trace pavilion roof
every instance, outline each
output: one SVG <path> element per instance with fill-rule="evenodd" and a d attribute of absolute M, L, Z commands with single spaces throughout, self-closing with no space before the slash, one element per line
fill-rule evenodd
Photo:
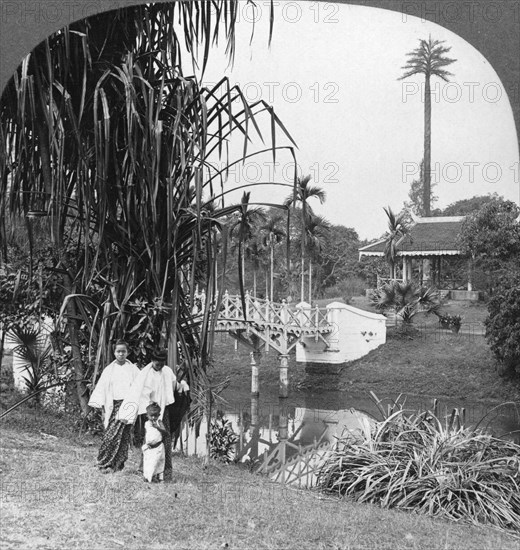
<path fill-rule="evenodd" d="M 451 217 L 430 217 L 416 218 L 409 230 L 396 244 L 397 252 L 397 256 L 409 256 L 413 257 L 430 256 L 453 256 L 460 255 L 460 251 L 457 245 L 457 237 L 465 216 L 453 216 Z M 384 256 L 385 239 L 381 239 L 375 242 L 359 249 L 360 256 Z"/>

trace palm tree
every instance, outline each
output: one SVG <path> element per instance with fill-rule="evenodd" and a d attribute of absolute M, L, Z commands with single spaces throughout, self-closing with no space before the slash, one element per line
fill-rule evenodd
<path fill-rule="evenodd" d="M 306 229 L 309 272 L 309 303 L 312 302 L 312 267 L 313 260 L 319 260 L 322 247 L 325 241 L 326 234 L 330 229 L 331 225 L 324 217 L 312 215 L 309 220 Z"/>
<path fill-rule="evenodd" d="M 326 194 L 324 190 L 317 186 L 309 185 L 312 177 L 308 175 L 302 178 L 297 178 L 297 183 L 293 194 L 289 196 L 285 199 L 284 204 L 288 206 L 292 206 L 301 205 L 302 221 L 301 257 L 301 301 L 304 301 L 304 284 L 306 243 L 306 228 L 313 213 L 312 209 L 308 203 L 311 198 L 317 198 L 322 205 L 326 199 Z"/>
<path fill-rule="evenodd" d="M 371 303 L 378 311 L 383 312 L 391 310 L 395 312 L 396 316 L 400 318 L 404 326 L 411 325 L 416 314 L 422 311 L 424 312 L 437 314 L 440 305 L 438 292 L 434 288 L 416 287 L 412 282 L 406 282 L 392 281 L 374 292 L 370 299 Z"/>
<path fill-rule="evenodd" d="M 406 214 L 404 212 L 396 216 L 393 212 L 390 207 L 384 209 L 388 219 L 388 231 L 385 242 L 384 255 L 385 258 L 390 267 L 390 278 L 395 280 L 395 264 L 397 256 L 397 245 L 400 239 L 406 234 L 407 230 L 405 219 Z"/>
<path fill-rule="evenodd" d="M 231 226 L 230 237 L 236 237 L 238 248 L 239 280 L 240 291 L 243 297 L 244 293 L 245 257 L 244 250 L 247 242 L 252 240 L 255 233 L 255 222 L 265 219 L 265 213 L 262 208 L 258 207 L 251 208 L 250 202 L 250 192 L 244 192 L 240 203 L 237 218 Z M 244 313 L 246 308 L 244 307 Z"/>
<path fill-rule="evenodd" d="M 276 245 L 282 241 L 286 234 L 280 225 L 282 218 L 276 215 L 270 215 L 265 224 L 260 227 L 260 231 L 264 234 L 263 241 L 264 246 L 268 247 L 270 252 L 270 294 L 269 294 L 271 302 L 273 301 L 274 297 L 274 252 Z"/>
<path fill-rule="evenodd" d="M 265 251 L 261 243 L 257 238 L 253 238 L 248 242 L 246 242 L 245 251 L 245 255 L 250 262 L 253 272 L 253 296 L 257 297 L 257 274 L 259 269 L 264 262 L 265 258 Z"/>
<path fill-rule="evenodd" d="M 447 82 L 452 74 L 444 68 L 457 60 L 446 57 L 445 56 L 452 48 L 441 45 L 446 41 L 433 40 L 431 35 L 428 40 L 420 39 L 420 46 L 407 54 L 408 60 L 402 68 L 405 72 L 398 80 L 402 80 L 414 75 L 423 74 L 425 78 L 424 117 L 424 173 L 423 202 L 424 212 L 426 216 L 430 216 L 431 183 L 431 77 L 436 76 Z"/>
<path fill-rule="evenodd" d="M 63 274 L 65 292 L 62 309 L 68 324 L 68 337 L 73 349 L 76 380 L 85 379 L 79 344 L 81 322 L 88 326 L 96 366 L 108 363 L 111 339 L 142 333 L 145 313 L 155 339 L 167 333 L 172 367 L 182 361 L 192 384 L 197 384 L 197 372 L 203 372 L 211 352 L 212 338 L 206 315 L 199 326 L 192 322 L 189 299 L 199 258 L 207 258 L 205 280 L 207 300 L 213 300 L 214 264 L 211 259 L 215 233 L 230 214 L 241 210 L 241 204 L 223 208 L 212 182 L 222 174 L 207 178 L 208 159 L 224 156 L 222 144 L 238 133 L 244 141 L 243 155 L 251 156 L 244 145 L 252 139 L 248 128 L 260 129 L 257 120 L 264 112 L 272 122 L 271 143 L 276 143 L 274 129 L 283 128 L 270 107 L 262 101 L 249 105 L 240 89 L 224 78 L 210 90 L 201 87 L 196 78 L 183 76 L 180 42 L 194 59 L 199 48 L 203 55 L 202 67 L 206 65 L 211 42 L 224 35 L 231 57 L 234 51 L 234 34 L 239 0 L 192 1 L 188 2 L 153 3 L 115 10 L 75 23 L 48 38 L 24 59 L 3 95 L 0 105 L 0 218 L 21 216 L 36 211 L 49 217 L 54 248 L 54 268 Z M 78 394 L 84 407 L 88 399 L 86 384 L 78 381 Z M 220 207 L 209 214 L 204 209 L 206 195 Z"/>

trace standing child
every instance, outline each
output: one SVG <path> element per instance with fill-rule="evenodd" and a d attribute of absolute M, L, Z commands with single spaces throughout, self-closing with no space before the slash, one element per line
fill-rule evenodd
<path fill-rule="evenodd" d="M 124 341 L 118 340 L 114 347 L 115 360 L 104 369 L 89 400 L 89 406 L 104 409 L 104 424 L 105 430 L 98 455 L 97 464 L 101 472 L 106 473 L 122 470 L 128 457 L 128 453 L 131 436 L 132 427 L 123 423 L 117 418 L 117 414 L 124 400 L 128 395 L 130 388 L 140 371 L 134 364 L 127 360 L 128 346 Z"/>
<path fill-rule="evenodd" d="M 164 440 L 168 434 L 163 422 L 159 419 L 161 412 L 161 408 L 156 402 L 152 402 L 146 408 L 147 421 L 145 423 L 145 442 L 142 447 L 143 455 L 143 472 L 144 480 L 148 482 L 157 481 L 163 481 L 165 465 L 165 449 Z"/>
<path fill-rule="evenodd" d="M 172 472 L 172 444 L 170 419 L 173 414 L 184 416 L 186 409 L 172 411 L 172 406 L 175 402 L 175 389 L 180 394 L 189 392 L 189 385 L 184 381 L 178 382 L 172 368 L 166 365 L 167 353 L 165 349 L 154 350 L 152 357 L 152 361 L 142 369 L 132 386 L 127 397 L 121 406 L 118 417 L 123 422 L 129 424 L 136 422 L 135 437 L 134 441 L 136 445 L 141 446 L 144 439 L 144 425 L 146 417 L 146 408 L 152 401 L 160 406 L 160 418 L 166 430 L 164 438 L 165 454 L 165 464 L 164 477 L 165 481 L 171 480 Z"/>

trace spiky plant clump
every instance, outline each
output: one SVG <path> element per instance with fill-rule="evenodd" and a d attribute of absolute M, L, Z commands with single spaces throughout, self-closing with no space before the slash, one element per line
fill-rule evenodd
<path fill-rule="evenodd" d="M 462 427 L 452 422 L 444 423 L 431 411 L 413 414 L 401 408 L 370 430 L 365 430 L 360 441 L 348 437 L 340 440 L 318 472 L 318 486 L 327 492 L 348 496 L 359 502 L 377 503 L 384 507 L 405 509 L 448 519 L 490 524 L 503 530 L 520 532 L 520 446 L 512 442 L 496 438 L 487 433 Z"/>

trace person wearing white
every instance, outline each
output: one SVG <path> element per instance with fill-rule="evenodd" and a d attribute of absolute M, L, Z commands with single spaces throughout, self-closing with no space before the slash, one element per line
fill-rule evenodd
<path fill-rule="evenodd" d="M 160 407 L 157 403 L 153 402 L 148 405 L 146 410 L 147 414 L 147 420 L 145 424 L 145 442 L 142 446 L 143 456 L 143 474 L 144 480 L 148 482 L 157 481 L 163 481 L 165 464 L 165 448 L 163 440 L 167 434 L 163 423 L 159 418 L 161 411 Z"/>
<path fill-rule="evenodd" d="M 120 422 L 117 416 L 118 411 L 124 399 L 128 396 L 130 389 L 140 372 L 136 365 L 127 360 L 128 347 L 125 341 L 117 341 L 114 348 L 115 360 L 105 367 L 89 399 L 89 406 L 95 408 L 102 409 L 104 413 L 104 425 L 105 429 L 97 460 L 97 465 L 102 472 L 106 473 L 123 469 L 125 463 L 128 457 L 128 450 L 130 442 L 131 427 Z"/>
<path fill-rule="evenodd" d="M 126 424 L 133 424 L 138 419 L 139 425 L 137 443 L 144 438 L 144 416 L 148 405 L 152 402 L 157 403 L 161 410 L 159 416 L 165 427 L 168 435 L 164 437 L 165 453 L 165 479 L 169 479 L 172 470 L 171 457 L 171 439 L 169 407 L 175 400 L 175 389 L 181 393 L 189 391 L 189 385 L 184 381 L 178 383 L 176 377 L 171 368 L 165 365 L 167 357 L 166 351 L 161 350 L 155 352 L 152 356 L 152 362 L 142 369 L 132 385 L 128 394 L 121 405 L 117 418 Z"/>

